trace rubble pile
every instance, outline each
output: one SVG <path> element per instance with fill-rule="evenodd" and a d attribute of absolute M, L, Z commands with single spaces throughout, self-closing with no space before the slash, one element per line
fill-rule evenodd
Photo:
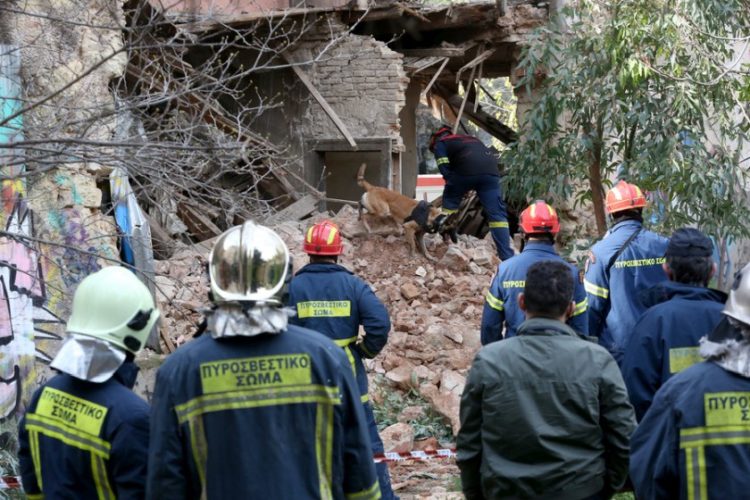
<path fill-rule="evenodd" d="M 461 235 L 457 244 L 447 244 L 437 235 L 426 235 L 427 250 L 437 260 L 431 261 L 420 255 L 411 256 L 405 239 L 392 224 L 371 223 L 373 233 L 368 235 L 353 208 L 345 207 L 332 219 L 338 224 L 344 237 L 344 252 L 339 262 L 369 283 L 389 310 L 392 326 L 388 344 L 379 356 L 366 362 L 370 377 L 370 392 L 374 405 L 383 404 L 385 394 L 414 392 L 427 401 L 433 411 L 442 416 L 455 434 L 459 425 L 459 403 L 467 372 L 479 347 L 479 328 L 485 294 L 498 262 L 492 241 L 489 237 L 483 240 Z M 201 317 L 199 310 L 205 306 L 208 287 L 206 260 L 210 245 L 203 244 L 180 250 L 168 261 L 157 262 L 159 305 L 162 311 L 163 336 L 176 348 L 191 338 Z M 425 467 L 445 485 L 458 475 L 454 461 L 436 460 L 429 464 L 401 463 L 391 468 L 395 485 L 401 493 L 427 492 L 437 487 L 434 482 L 426 489 L 419 490 L 416 485 L 425 483 L 411 476 L 427 473 Z M 449 442 L 438 442 L 435 438 L 414 442 L 414 433 L 405 428 L 421 416 L 425 409 L 410 406 L 403 411 L 395 428 L 382 431 L 387 451 L 407 451 L 411 449 L 432 449 L 454 446 Z M 273 227 L 289 246 L 295 269 L 301 268 L 309 260 L 302 250 L 302 236 L 307 226 L 325 217 L 317 215 L 303 222 L 288 221 Z"/>

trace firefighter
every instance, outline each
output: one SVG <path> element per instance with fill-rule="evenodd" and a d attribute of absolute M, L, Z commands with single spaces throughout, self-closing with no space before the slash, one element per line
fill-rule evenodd
<path fill-rule="evenodd" d="M 700 354 L 706 361 L 694 365 L 670 378 L 658 391 L 652 405 L 632 437 L 631 446 L 630 475 L 637 497 L 647 499 L 668 499 L 747 498 L 750 487 L 750 401 L 750 265 L 746 265 L 736 278 L 723 311 L 725 317 L 707 337 L 701 340 Z"/>
<path fill-rule="evenodd" d="M 634 326 L 623 360 L 622 371 L 637 418 L 641 420 L 649 407 L 655 393 L 671 376 L 701 360 L 698 351 L 699 339 L 710 332 L 721 320 L 726 293 L 706 287 L 716 269 L 713 259 L 713 245 L 710 239 L 699 230 L 692 228 L 682 228 L 675 231 L 669 241 L 663 266 L 669 280 L 661 283 L 650 290 L 642 302 L 649 307 Z"/>
<path fill-rule="evenodd" d="M 71 315 L 66 328 L 69 336 L 52 362 L 51 367 L 61 372 L 36 391 L 27 412 L 19 423 L 19 457 L 23 487 L 29 498 L 142 499 L 145 494 L 149 431 L 149 408 L 146 402 L 132 392 L 138 370 L 133 357 L 144 345 L 159 315 L 149 289 L 130 271 L 120 267 L 107 267 L 85 278 L 75 291 Z"/>
<path fill-rule="evenodd" d="M 554 249 L 554 239 L 560 228 L 558 216 L 554 208 L 543 201 L 536 201 L 521 213 L 519 225 L 524 235 L 524 248 L 520 254 L 500 264 L 487 293 L 483 311 L 481 326 L 481 343 L 485 345 L 503 338 L 502 331 L 505 322 L 505 338 L 513 337 L 521 323 L 525 321 L 525 315 L 518 305 L 518 295 L 523 291 L 527 270 L 533 263 L 545 260 L 564 261 Z M 577 268 L 571 264 L 571 274 L 575 284 L 575 291 L 574 295 L 575 309 L 567 324 L 582 335 L 588 332 L 587 306 L 587 297 Z"/>
<path fill-rule="evenodd" d="M 147 498 L 160 500 L 194 498 L 222 499 L 237 498 L 355 498 L 374 499 L 380 496 L 366 424 L 355 381 L 345 354 L 322 334 L 288 324 L 289 310 L 283 308 L 290 268 L 289 250 L 278 235 L 269 229 L 248 221 L 221 234 L 209 255 L 209 275 L 214 308 L 206 318 L 206 333 L 172 353 L 158 371 L 153 400 Z"/>
<path fill-rule="evenodd" d="M 310 263 L 301 268 L 292 280 L 289 288 L 290 296 L 290 305 L 296 309 L 297 315 L 292 320 L 295 324 L 323 333 L 343 349 L 350 362 L 349 371 L 355 375 L 368 425 L 371 442 L 374 453 L 384 453 L 383 444 L 378 432 L 369 398 L 367 376 L 362 358 L 373 359 L 386 345 L 391 325 L 386 308 L 365 282 L 337 263 L 343 249 L 340 231 L 334 222 L 325 220 L 309 227 L 304 236 L 303 251 L 310 256 Z M 382 494 L 385 499 L 395 498 L 390 483 L 387 463 L 380 462 L 376 467 Z M 360 324 L 364 327 L 365 335 L 359 342 L 358 333 Z"/>
<path fill-rule="evenodd" d="M 489 219 L 489 229 L 501 260 L 506 260 L 514 255 L 510 242 L 510 236 L 505 205 L 500 184 L 500 175 L 498 167 L 498 159 L 496 153 L 475 137 L 467 135 L 453 134 L 450 126 L 444 124 L 431 136 L 430 149 L 435 156 L 438 167 L 445 181 L 445 185 L 442 197 L 442 209 L 444 214 L 449 215 L 457 211 L 465 193 L 470 190 L 476 191 L 483 208 Z"/>
<path fill-rule="evenodd" d="M 591 248 L 587 261 L 584 284 L 588 297 L 589 335 L 599 337 L 599 343 L 609 350 L 617 362 L 621 364 L 624 351 L 634 324 L 646 309 L 639 299 L 639 292 L 667 279 L 662 266 L 665 261 L 664 255 L 667 245 L 667 239 L 643 228 L 642 210 L 646 205 L 646 199 L 639 187 L 620 180 L 606 195 L 606 209 L 613 219 L 613 225 L 600 241 Z"/>

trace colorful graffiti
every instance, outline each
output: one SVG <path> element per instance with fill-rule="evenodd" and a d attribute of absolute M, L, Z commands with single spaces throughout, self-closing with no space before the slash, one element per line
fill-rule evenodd
<path fill-rule="evenodd" d="M 35 339 L 60 339 L 54 331 L 54 325 L 62 321 L 45 306 L 47 291 L 45 285 L 39 250 L 33 242 L 33 227 L 32 214 L 25 200 L 26 186 L 21 152 L 16 149 L 5 147 L 0 154 L 0 170 L 3 179 L 1 192 L 2 210 L 0 217 L 4 231 L 0 237 L 0 421 L 13 416 L 21 404 L 25 389 L 23 381 L 30 379 L 36 358 L 46 363 L 50 361 L 50 356 L 36 346 Z M 22 119 L 18 112 L 21 108 L 20 65 L 20 55 L 17 47 L 0 44 L 0 111 L 3 117 L 0 123 L 0 143 L 7 146 L 21 143 L 23 139 Z"/>

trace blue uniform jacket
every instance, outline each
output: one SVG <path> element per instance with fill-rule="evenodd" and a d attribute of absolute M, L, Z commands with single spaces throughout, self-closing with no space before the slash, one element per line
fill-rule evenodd
<path fill-rule="evenodd" d="M 655 300 L 656 304 L 648 308 L 635 325 L 623 358 L 622 371 L 638 421 L 642 419 L 649 407 L 657 390 L 673 375 L 702 360 L 698 352 L 699 339 L 711 332 L 723 317 L 721 313 L 727 295 L 721 291 L 668 281 L 660 284 L 650 290 L 650 300 L 643 299 L 645 306 Z"/>
<path fill-rule="evenodd" d="M 630 475 L 637 498 L 653 500 L 660 499 L 734 499 L 747 498 L 750 489 L 750 379 L 734 374 L 711 362 L 701 362 L 670 378 L 656 395 L 653 404 L 631 439 Z"/>
<path fill-rule="evenodd" d="M 481 175 L 485 174 L 499 176 L 498 159 L 495 153 L 477 138 L 470 135 L 452 134 L 443 137 L 436 142 L 434 153 L 436 161 L 442 175 L 447 178 L 450 174 L 467 175 Z"/>
<path fill-rule="evenodd" d="M 65 374 L 59 374 L 38 389 L 33 396 L 28 411 L 19 423 L 19 458 L 23 487 L 29 498 L 124 499 L 142 499 L 145 494 L 149 432 L 149 408 L 146 402 L 131 391 L 139 368 L 126 361 L 108 381 L 101 383 L 86 382 Z"/>
<path fill-rule="evenodd" d="M 516 335 L 516 330 L 526 320 L 525 315 L 518 306 L 517 297 L 523 290 L 528 269 L 533 263 L 549 260 L 565 262 L 556 252 L 553 245 L 549 243 L 529 241 L 521 253 L 505 261 L 501 262 L 488 290 L 485 300 L 481 324 L 481 343 L 485 345 L 503 338 L 502 333 L 503 321 L 506 325 L 505 339 Z M 574 297 L 576 308 L 573 315 L 568 321 L 568 325 L 579 333 L 586 335 L 588 331 L 587 306 L 587 297 L 577 267 L 569 264 L 575 285 Z"/>
<path fill-rule="evenodd" d="M 374 358 L 386 345 L 391 325 L 388 313 L 384 305 L 373 292 L 369 285 L 341 265 L 329 263 L 310 263 L 299 270 L 289 285 L 290 304 L 297 312 L 297 316 L 290 320 L 295 324 L 323 333 L 344 349 L 355 373 L 363 403 L 367 402 L 368 385 L 366 372 L 361 357 Z M 357 343 L 359 325 L 363 325 L 366 334 L 361 342 Z"/>
<path fill-rule="evenodd" d="M 147 498 L 157 500 L 196 498 L 221 499 L 267 498 L 271 499 L 322 498 L 343 499 L 350 496 L 367 499 L 380 497 L 363 408 L 346 356 L 336 345 L 319 333 L 291 325 L 282 333 L 218 339 L 205 335 L 185 345 L 170 355 L 158 371 L 152 409 Z"/>
<path fill-rule="evenodd" d="M 661 267 L 665 260 L 664 255 L 669 240 L 643 228 L 641 222 L 634 220 L 624 220 L 613 226 L 604 237 L 592 247 L 587 261 L 584 285 L 588 296 L 589 335 L 598 337 L 600 344 L 609 350 L 617 361 L 621 363 L 624 350 L 633 327 L 646 308 L 640 301 L 639 293 L 668 278 Z M 616 255 L 635 231 L 639 231 L 619 256 Z"/>

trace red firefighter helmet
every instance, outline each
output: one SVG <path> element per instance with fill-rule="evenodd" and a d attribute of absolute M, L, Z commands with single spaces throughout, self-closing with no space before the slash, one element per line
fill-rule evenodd
<path fill-rule="evenodd" d="M 325 220 L 308 228 L 305 237 L 303 248 L 304 252 L 310 255 L 333 256 L 342 254 L 343 250 L 342 242 L 340 232 L 338 226 L 330 220 Z"/>
<path fill-rule="evenodd" d="M 622 211 L 631 209 L 642 208 L 647 204 L 645 196 L 639 187 L 621 180 L 613 188 L 609 190 L 606 196 L 606 211 L 611 214 Z"/>
<path fill-rule="evenodd" d="M 433 133 L 430 140 L 429 149 L 434 152 L 435 146 L 438 140 L 445 135 L 449 135 L 453 133 L 451 125 L 444 124 L 434 133 Z"/>
<path fill-rule="evenodd" d="M 528 235 L 539 234 L 547 234 L 556 235 L 560 229 L 559 219 L 554 208 L 542 200 L 538 200 L 523 211 L 520 216 L 520 226 L 524 233 Z"/>

